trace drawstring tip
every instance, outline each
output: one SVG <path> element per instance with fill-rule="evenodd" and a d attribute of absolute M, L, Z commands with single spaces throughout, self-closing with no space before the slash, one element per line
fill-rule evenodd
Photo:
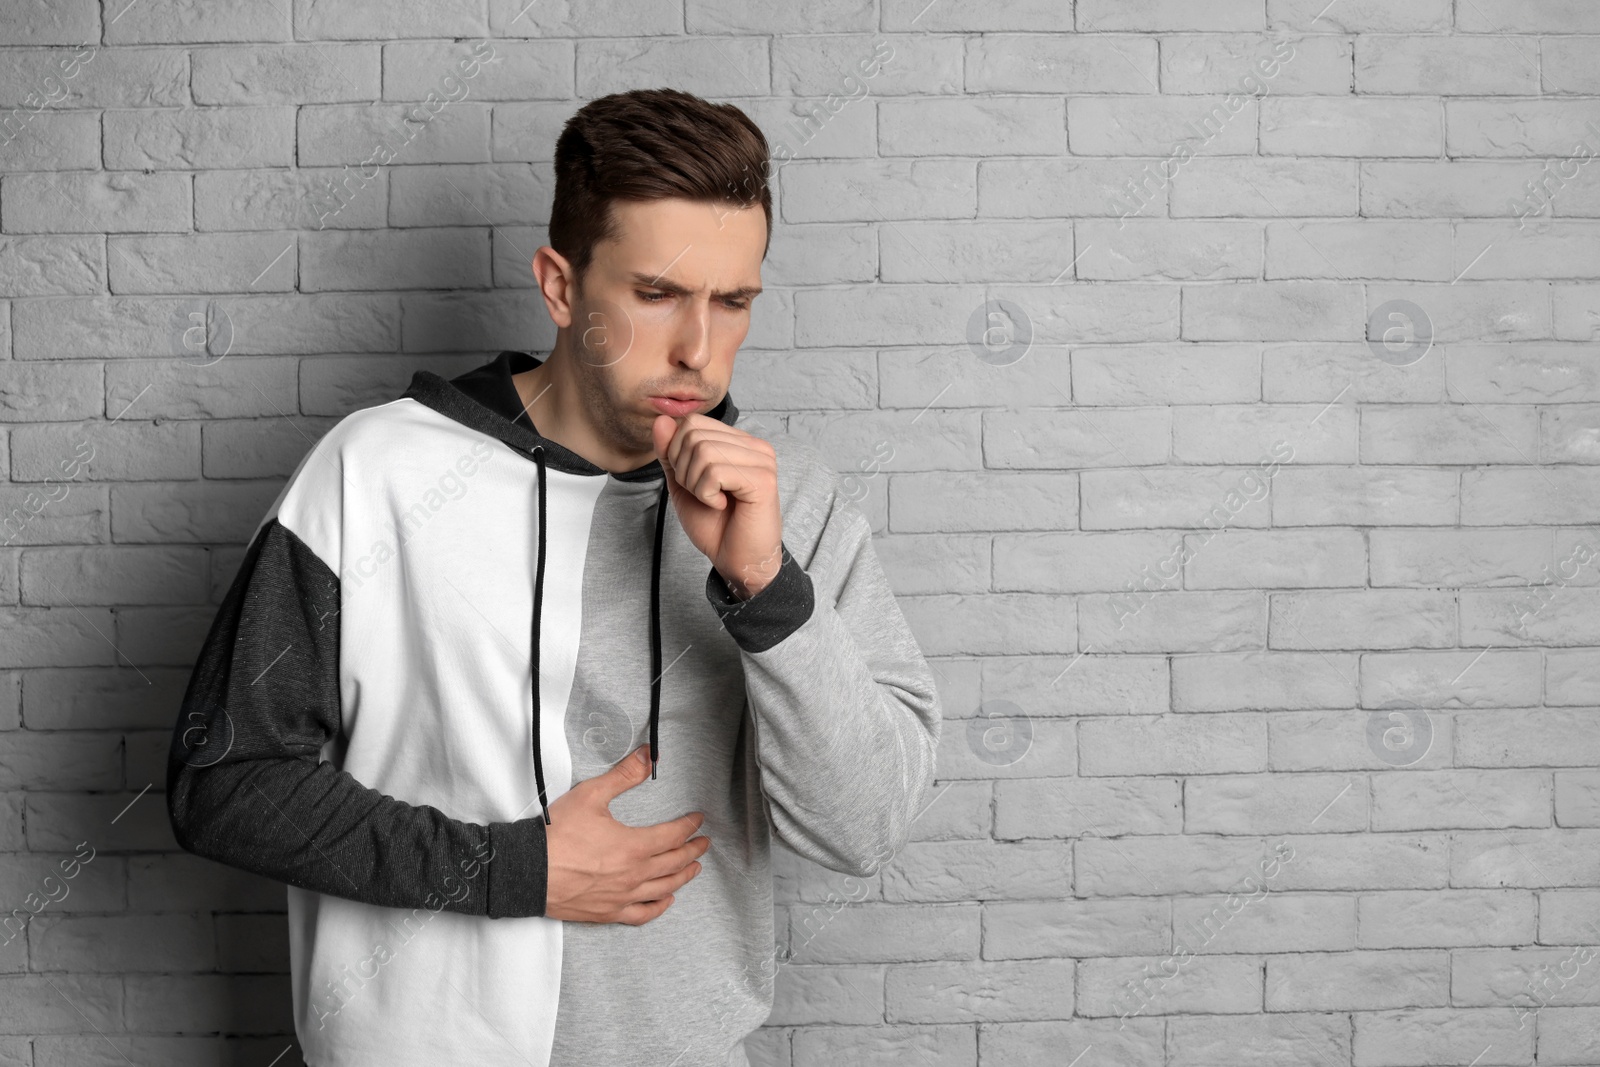
<path fill-rule="evenodd" d="M 651 780 L 655 780 L 657 777 L 657 760 L 652 759 L 651 764 Z"/>

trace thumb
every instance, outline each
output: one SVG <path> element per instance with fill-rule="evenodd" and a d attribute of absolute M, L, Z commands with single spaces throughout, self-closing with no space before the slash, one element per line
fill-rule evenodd
<path fill-rule="evenodd" d="M 668 465 L 666 459 L 667 450 L 679 428 L 678 421 L 664 414 L 658 414 L 652 424 L 652 439 L 657 458 L 665 469 Z"/>
<path fill-rule="evenodd" d="M 648 744 L 641 746 L 596 779 L 604 799 L 608 802 L 622 793 L 648 779 L 650 769 Z"/>

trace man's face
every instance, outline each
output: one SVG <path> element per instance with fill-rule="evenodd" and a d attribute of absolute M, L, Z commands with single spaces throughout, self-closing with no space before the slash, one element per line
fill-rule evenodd
<path fill-rule="evenodd" d="M 766 220 L 760 207 L 672 199 L 642 202 L 614 201 L 610 207 L 622 232 L 621 240 L 598 243 L 579 290 L 569 289 L 569 321 L 554 320 L 570 330 L 572 365 L 590 421 L 622 451 L 653 451 L 652 424 L 662 414 L 677 416 L 685 412 L 652 404 L 651 396 L 680 393 L 700 398 L 688 411 L 705 414 L 721 400 L 730 385 L 735 357 L 749 330 L 752 301 L 761 288 L 760 268 L 766 237 Z"/>

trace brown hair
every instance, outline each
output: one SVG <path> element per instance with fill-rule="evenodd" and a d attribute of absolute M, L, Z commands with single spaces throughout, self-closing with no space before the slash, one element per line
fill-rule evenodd
<path fill-rule="evenodd" d="M 645 201 L 674 198 L 749 206 L 759 203 L 767 220 L 767 239 L 762 258 L 770 245 L 772 212 L 768 172 L 769 147 L 763 132 L 740 108 L 730 104 L 715 104 L 680 90 L 658 87 L 611 94 L 586 103 L 567 122 L 557 140 L 554 155 L 555 187 L 548 230 L 549 244 L 572 264 L 580 287 L 597 242 L 622 236 L 608 203 L 613 200 Z"/>

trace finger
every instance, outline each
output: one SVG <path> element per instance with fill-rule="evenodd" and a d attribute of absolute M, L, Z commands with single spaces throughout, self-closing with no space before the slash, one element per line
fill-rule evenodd
<path fill-rule="evenodd" d="M 605 772 L 581 783 L 599 792 L 604 802 L 608 803 L 627 790 L 633 788 L 649 778 L 649 745 L 642 745 Z M 641 752 L 645 758 L 641 761 L 638 757 Z"/>
<path fill-rule="evenodd" d="M 617 920 L 625 924 L 639 926 L 659 917 L 675 900 L 670 895 L 664 899 L 648 902 L 628 905 L 619 911 Z"/>
<path fill-rule="evenodd" d="M 739 477 L 738 485 L 743 492 L 734 494 L 741 499 L 751 499 L 751 489 L 762 484 L 761 477 L 776 478 L 776 465 L 770 450 L 754 447 L 754 439 L 745 434 L 745 440 L 720 437 L 708 432 L 692 431 L 682 436 L 685 442 L 678 449 L 672 468 L 678 482 L 687 487 L 700 499 L 713 507 L 723 506 L 719 490 L 731 488 L 706 479 L 707 468 L 719 464 L 753 472 Z"/>
<path fill-rule="evenodd" d="M 703 836 L 697 836 L 680 845 L 655 853 L 644 851 L 635 855 L 634 862 L 641 886 L 649 885 L 662 879 L 675 876 L 691 865 L 697 863 L 711 848 L 710 838 Z M 659 896 L 661 892 L 654 892 L 647 895 L 635 889 L 634 899 L 647 899 Z"/>
<path fill-rule="evenodd" d="M 679 870 L 668 875 L 641 883 L 635 894 L 637 904 L 671 896 L 700 873 L 703 867 L 699 861 L 692 861 Z"/>
<path fill-rule="evenodd" d="M 692 812 L 676 819 L 649 826 L 638 828 L 638 833 L 642 835 L 643 844 L 648 855 L 653 856 L 662 855 L 682 846 L 700 830 L 705 818 L 703 812 Z"/>
<path fill-rule="evenodd" d="M 694 496 L 711 506 L 720 509 L 726 506 L 728 497 L 745 502 L 759 501 L 768 495 L 775 481 L 774 472 L 764 467 L 723 461 L 714 457 L 704 460 L 697 457 L 694 468 L 686 477 L 680 476 L 680 480 Z"/>
<path fill-rule="evenodd" d="M 681 472 L 680 456 L 686 447 L 692 451 L 698 441 L 714 442 L 719 446 L 740 446 L 775 459 L 775 449 L 770 443 L 750 433 L 729 426 L 702 414 L 693 414 L 681 418 L 666 448 L 667 462 Z"/>

